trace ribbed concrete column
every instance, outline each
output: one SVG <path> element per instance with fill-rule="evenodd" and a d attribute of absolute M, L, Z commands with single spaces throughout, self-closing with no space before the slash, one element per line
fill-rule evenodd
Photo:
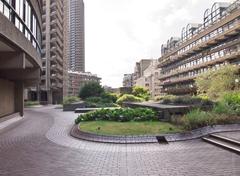
<path fill-rule="evenodd" d="M 15 112 L 19 112 L 21 117 L 22 116 L 24 115 L 24 86 L 23 82 L 16 82 L 15 85 Z"/>

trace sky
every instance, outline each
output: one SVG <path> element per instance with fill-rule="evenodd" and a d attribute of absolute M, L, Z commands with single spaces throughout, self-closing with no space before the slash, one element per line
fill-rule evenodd
<path fill-rule="evenodd" d="M 204 11 L 212 6 L 212 5 L 216 0 L 85 0 L 85 34 L 86 70 L 98 75 L 102 78 L 102 84 L 116 88 L 122 86 L 123 75 L 127 73 L 133 73 L 135 64 L 138 61 L 142 59 L 158 59 L 161 55 L 161 45 L 167 42 L 168 39 L 173 36 L 180 37 L 181 33 L 181 29 L 189 23 L 202 23 Z M 223 2 L 232 2 L 232 0 L 217 0 Z"/>

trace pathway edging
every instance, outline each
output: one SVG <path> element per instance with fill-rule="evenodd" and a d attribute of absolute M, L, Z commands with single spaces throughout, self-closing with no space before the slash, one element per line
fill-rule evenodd
<path fill-rule="evenodd" d="M 126 144 L 130 144 L 151 143 L 158 143 L 157 137 L 160 136 L 165 138 L 167 142 L 173 142 L 190 140 L 200 138 L 207 135 L 214 133 L 221 132 L 225 132 L 240 131 L 240 124 L 232 124 L 230 125 L 221 125 L 209 126 L 197 129 L 189 132 L 172 134 L 149 135 L 130 136 L 126 136 L 114 135 L 116 136 L 101 135 L 92 133 L 84 132 L 80 130 L 79 125 L 74 125 L 70 131 L 70 135 L 76 138 L 88 141 L 104 143 Z"/>

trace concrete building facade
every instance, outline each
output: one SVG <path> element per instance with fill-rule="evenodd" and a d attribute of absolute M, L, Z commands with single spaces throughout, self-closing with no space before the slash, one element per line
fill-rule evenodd
<path fill-rule="evenodd" d="M 123 83 L 123 87 L 133 87 L 133 74 L 124 74 Z"/>
<path fill-rule="evenodd" d="M 41 17 L 42 6 L 42 2 L 39 0 L 32 1 L 28 0 L 12 0 L 10 1 L 0 0 L 0 97 L 1 101 L 0 106 L 0 118 L 4 116 L 9 115 L 15 113 L 20 113 L 21 116 L 23 116 L 24 108 L 24 88 L 30 86 L 37 85 L 40 79 L 41 65 L 41 44 L 42 36 L 41 26 L 42 22 Z"/>
<path fill-rule="evenodd" d="M 240 65 L 240 0 L 238 0 L 232 3 L 213 3 L 215 4 L 204 12 L 203 24 L 190 24 L 183 28 L 180 38 L 173 37 L 168 40 L 167 44 L 162 45 L 162 55 L 159 59 L 159 67 L 161 70 L 161 74 L 159 78 L 161 82 L 159 86 L 162 86 L 161 92 L 163 93 L 179 95 L 192 94 L 196 94 L 196 88 L 193 80 L 199 75 L 209 70 L 214 70 L 229 64 Z"/>
<path fill-rule="evenodd" d="M 90 82 L 96 82 L 100 83 L 101 79 L 96 75 L 92 74 L 89 72 L 85 72 L 83 73 L 79 72 L 75 72 L 69 71 L 68 74 L 69 79 L 68 80 L 68 86 L 69 84 L 68 92 L 68 96 L 79 96 L 80 89 L 85 85 Z"/>
<path fill-rule="evenodd" d="M 136 84 L 136 80 L 143 76 L 143 73 L 146 68 L 151 64 L 151 59 L 144 59 L 140 60 L 140 61 L 136 63 L 134 70 L 133 76 L 133 80 L 134 84 Z"/>
<path fill-rule="evenodd" d="M 70 0 L 69 3 L 69 28 L 70 26 L 69 35 L 69 54 L 68 69 L 74 72 L 85 72 L 85 31 L 84 12 L 84 4 L 83 0 Z"/>
<path fill-rule="evenodd" d="M 148 89 L 151 95 L 151 97 L 155 97 L 160 95 L 159 78 L 160 71 L 159 70 L 157 67 L 158 65 L 158 61 L 153 59 L 151 59 L 149 64 L 148 67 L 143 67 L 145 68 L 142 73 L 140 77 L 138 77 L 135 81 L 135 86 L 139 86 L 144 87 Z"/>
<path fill-rule="evenodd" d="M 66 64 L 66 60 L 64 52 L 65 52 L 64 39 L 64 26 L 66 26 L 64 18 L 65 14 L 64 13 L 64 6 L 65 0 L 43 0 L 43 13 L 42 17 L 43 23 L 43 33 L 42 54 L 42 58 L 43 70 L 41 79 L 41 83 L 39 87 L 40 96 L 39 99 L 41 103 L 48 104 L 54 104 L 61 103 L 63 98 L 64 81 L 64 77 L 67 71 Z"/>

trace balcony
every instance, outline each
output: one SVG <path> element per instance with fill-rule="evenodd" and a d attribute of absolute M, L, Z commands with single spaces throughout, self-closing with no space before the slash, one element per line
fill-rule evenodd
<path fill-rule="evenodd" d="M 169 85 L 181 82 L 193 81 L 196 77 L 197 79 L 197 75 L 193 75 L 195 76 L 187 76 L 179 78 L 177 78 L 167 81 L 163 82 L 165 81 L 161 82 L 160 86 Z"/>
<path fill-rule="evenodd" d="M 195 93 L 197 91 L 196 87 L 190 87 L 184 86 L 182 87 L 166 88 L 161 90 L 162 93 L 174 94 L 175 95 L 188 94 Z"/>
<path fill-rule="evenodd" d="M 204 42 L 202 42 L 186 51 L 181 54 L 177 54 L 173 56 L 169 56 L 167 59 L 163 59 L 158 66 L 158 67 L 162 67 L 167 65 L 180 59 L 184 59 L 184 58 L 197 52 L 199 52 L 226 39 L 232 36 L 239 34 L 240 30 L 240 21 L 236 21 L 233 26 L 229 28 L 225 31 L 221 33 L 220 33 Z"/>
<path fill-rule="evenodd" d="M 231 60 L 239 57 L 240 55 L 240 51 L 236 51 L 234 52 L 228 53 L 227 52 L 225 56 L 221 57 L 218 58 L 207 62 L 204 62 L 204 63 L 193 66 L 190 67 L 185 69 L 179 70 L 177 70 L 172 73 L 158 77 L 161 79 L 169 78 L 169 77 L 184 73 L 197 69 L 204 68 L 214 65 L 218 64 L 219 63 L 223 63 L 223 62 Z"/>

